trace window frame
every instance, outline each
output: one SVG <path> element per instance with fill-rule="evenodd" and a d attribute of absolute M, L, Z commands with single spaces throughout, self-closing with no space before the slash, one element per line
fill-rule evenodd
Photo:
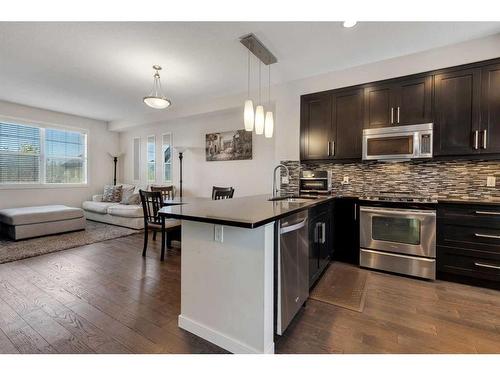
<path fill-rule="evenodd" d="M 157 168 L 157 156 L 156 135 L 152 134 L 154 135 L 148 135 L 146 138 L 146 181 L 149 183 L 156 183 L 157 175 L 156 166 Z M 149 138 L 153 138 L 154 151 L 153 156 L 154 154 L 154 161 L 152 162 L 149 161 L 149 143 L 150 145 Z M 153 179 L 149 179 L 149 167 L 150 163 L 153 163 L 154 167 L 153 169 L 154 175 Z"/>
<path fill-rule="evenodd" d="M 16 182 L 0 183 L 0 190 L 26 189 L 41 188 L 46 189 L 69 188 L 77 188 L 88 187 L 90 182 L 89 163 L 90 156 L 88 151 L 89 143 L 89 131 L 86 129 L 68 126 L 64 126 L 57 124 L 45 122 L 34 122 L 30 120 L 3 116 L 0 116 L 0 122 L 14 125 L 38 128 L 40 132 L 39 174 L 39 178 L 38 182 Z M 46 156 L 45 143 L 46 139 L 45 134 L 46 129 L 82 133 L 85 137 L 85 150 L 84 165 L 85 181 L 77 183 L 46 183 Z"/>
<path fill-rule="evenodd" d="M 165 183 L 173 183 L 173 164 L 174 159 L 173 154 L 173 137 L 172 132 L 161 133 L 162 141 L 161 153 L 162 159 L 161 157 L 162 163 L 162 182 Z M 164 141 L 164 136 L 165 136 L 168 135 L 170 139 L 170 143 L 169 143 L 171 155 L 170 159 L 170 163 L 165 163 L 164 160 L 164 152 L 163 148 L 165 144 Z M 170 165 L 170 173 L 171 179 L 166 181 L 165 177 L 166 165 Z"/>

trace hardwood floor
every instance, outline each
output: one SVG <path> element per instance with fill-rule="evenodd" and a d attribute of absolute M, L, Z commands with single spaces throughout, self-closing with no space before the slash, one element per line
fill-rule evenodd
<path fill-rule="evenodd" d="M 225 353 L 225 351 L 177 327 L 177 316 L 180 310 L 180 251 L 169 249 L 165 262 L 159 262 L 159 242 L 151 242 L 146 259 L 141 257 L 142 235 L 135 235 L 0 265 L 0 353 Z M 352 268 L 354 272 L 368 272 L 367 293 L 364 311 L 359 313 L 310 299 L 281 339 L 276 342 L 277 353 L 500 353 L 500 292 L 445 282 L 428 282 Z"/>

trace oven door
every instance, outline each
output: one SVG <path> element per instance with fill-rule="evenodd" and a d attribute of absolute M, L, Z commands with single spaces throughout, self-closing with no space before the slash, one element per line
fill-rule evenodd
<path fill-rule="evenodd" d="M 418 151 L 418 138 L 414 132 L 402 132 L 398 133 L 394 132 L 389 134 L 369 134 L 363 135 L 362 154 L 363 160 L 386 160 L 409 159 L 417 157 Z"/>
<path fill-rule="evenodd" d="M 398 209 L 390 208 L 368 207 L 360 207 L 360 247 L 365 249 L 378 250 L 411 255 L 434 258 L 436 254 L 436 212 L 432 210 Z"/>

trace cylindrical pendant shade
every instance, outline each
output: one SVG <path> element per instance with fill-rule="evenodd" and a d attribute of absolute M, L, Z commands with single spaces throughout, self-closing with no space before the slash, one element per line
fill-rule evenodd
<path fill-rule="evenodd" d="M 245 101 L 244 110 L 244 122 L 245 130 L 248 131 L 253 131 L 254 123 L 254 111 L 253 100 L 249 99 Z"/>
<path fill-rule="evenodd" d="M 256 107 L 255 118 L 255 133 L 258 135 L 262 135 L 264 132 L 264 108 L 261 104 Z"/>
<path fill-rule="evenodd" d="M 264 131 L 266 139 L 267 138 L 272 138 L 273 135 L 274 125 L 273 115 L 272 111 L 268 111 L 266 112 L 265 121 L 265 131 Z"/>

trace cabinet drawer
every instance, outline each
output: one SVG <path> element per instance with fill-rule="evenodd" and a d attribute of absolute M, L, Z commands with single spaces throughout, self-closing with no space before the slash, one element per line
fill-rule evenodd
<path fill-rule="evenodd" d="M 489 228 L 500 229 L 500 206 L 460 205 L 439 205 L 437 216 L 439 222 L 447 224 L 454 224 L 472 226 L 484 228 Z"/>
<path fill-rule="evenodd" d="M 467 225 L 441 224 L 440 224 L 438 229 L 437 242 L 438 246 L 445 246 L 465 248 L 496 253 L 500 255 L 500 229 L 484 227 L 479 227 Z"/>
<path fill-rule="evenodd" d="M 465 249 L 453 248 L 439 246 L 437 249 L 437 265 L 438 271 L 446 273 L 464 276 L 479 279 L 494 281 L 500 281 L 500 253 L 499 255 L 477 251 L 473 251 Z"/>

